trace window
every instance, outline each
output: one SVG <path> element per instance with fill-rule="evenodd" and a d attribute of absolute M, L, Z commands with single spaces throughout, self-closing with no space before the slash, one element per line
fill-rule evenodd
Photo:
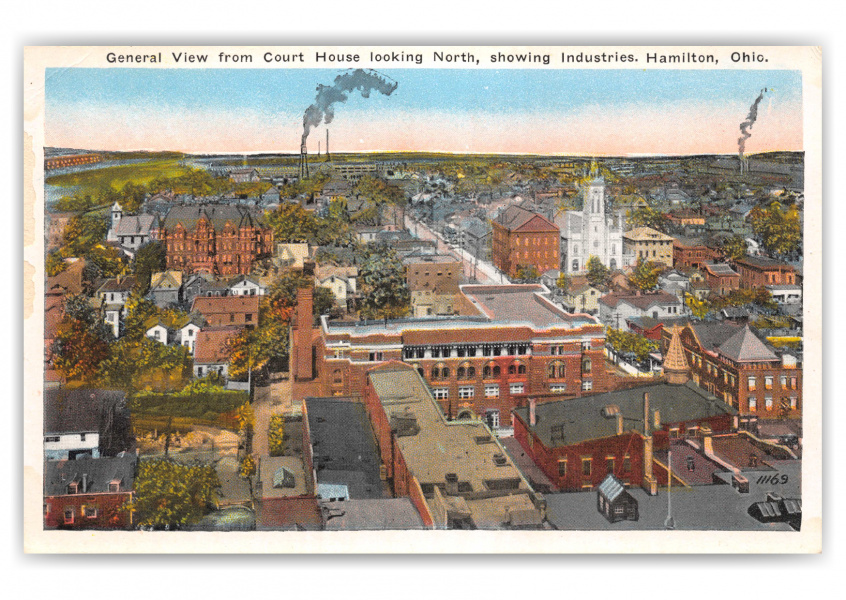
<path fill-rule="evenodd" d="M 584 391 L 588 391 L 592 390 L 592 381 L 590 380 L 586 380 L 582 382 L 582 390 Z"/>
<path fill-rule="evenodd" d="M 592 469 L 592 458 L 582 458 L 582 475 L 586 477 L 590 477 Z"/>
<path fill-rule="evenodd" d="M 773 397 L 771 396 L 766 396 L 765 399 L 765 408 L 767 411 L 771 411 L 773 407 Z"/>
<path fill-rule="evenodd" d="M 512 383 L 514 384 L 510 384 L 510 394 L 514 395 L 515 394 L 523 394 L 524 392 L 524 384 L 522 383 Z"/>
<path fill-rule="evenodd" d="M 87 518 L 91 519 L 96 518 L 98 514 L 97 507 L 93 506 L 83 506 L 83 515 Z"/>
<path fill-rule="evenodd" d="M 61 437 L 57 436 L 48 436 L 46 437 L 45 438 L 45 442 L 49 443 L 52 442 L 59 442 Z"/>
<path fill-rule="evenodd" d="M 615 461 L 614 457 L 606 457 L 606 473 L 608 474 L 612 474 L 614 473 Z"/>
<path fill-rule="evenodd" d="M 787 388 L 787 377 L 783 375 L 781 376 L 780 377 L 780 386 L 782 389 Z"/>
<path fill-rule="evenodd" d="M 797 389 L 797 377 L 791 377 L 790 380 L 790 388 L 793 389 Z"/>
<path fill-rule="evenodd" d="M 550 386 L 550 392 L 553 393 L 562 393 L 566 392 L 566 384 L 553 384 L 551 385 Z"/>
<path fill-rule="evenodd" d="M 491 429 L 496 429 L 500 427 L 500 411 L 497 409 L 487 409 L 486 412 L 486 421 L 488 425 Z"/>
<path fill-rule="evenodd" d="M 748 390 L 751 391 L 755 391 L 756 389 L 756 378 L 753 376 L 749 376 L 748 379 Z"/>
<path fill-rule="evenodd" d="M 582 361 L 582 373 L 590 373 L 592 369 L 592 362 L 590 358 L 589 357 L 585 357 Z"/>
<path fill-rule="evenodd" d="M 64 511 L 64 523 L 66 524 L 70 524 L 74 523 L 74 509 L 72 508 L 65 508 Z"/>
<path fill-rule="evenodd" d="M 475 393 L 475 386 L 459 386 L 459 398 L 465 399 L 474 397 Z"/>
<path fill-rule="evenodd" d="M 379 351 L 374 351 L 376 352 L 370 352 L 369 355 L 369 361 L 379 361 L 383 360 L 383 352 Z"/>
<path fill-rule="evenodd" d="M 433 395 L 436 400 L 443 400 L 449 398 L 449 392 L 448 388 L 434 388 L 433 391 Z"/>
<path fill-rule="evenodd" d="M 566 374 L 565 364 L 560 361 L 555 361 L 550 363 L 548 367 L 548 378 L 552 379 L 559 378 L 565 378 Z"/>
<path fill-rule="evenodd" d="M 486 385 L 484 389 L 485 397 L 488 398 L 498 398 L 500 395 L 500 390 L 499 385 L 494 384 L 492 385 Z"/>
<path fill-rule="evenodd" d="M 81 433 L 80 436 L 80 441 L 86 441 L 86 435 L 85 433 Z"/>
<path fill-rule="evenodd" d="M 109 484 L 109 492 L 114 493 L 120 492 L 120 490 L 121 484 L 120 481 L 111 481 Z"/>
<path fill-rule="evenodd" d="M 773 388 L 773 376 L 766 376 L 765 379 L 765 389 L 769 389 L 768 390 Z"/>
<path fill-rule="evenodd" d="M 630 473 L 631 471 L 631 458 L 629 455 L 625 455 L 623 461 L 623 469 L 624 473 Z"/>
<path fill-rule="evenodd" d="M 457 379 L 461 380 L 466 378 L 466 368 L 463 366 L 459 366 L 456 372 Z"/>
<path fill-rule="evenodd" d="M 567 459 L 558 459 L 558 474 L 560 478 L 565 478 L 567 475 Z"/>
<path fill-rule="evenodd" d="M 749 406 L 749 410 L 752 411 L 756 411 L 757 409 L 757 399 L 751 396 L 748 400 Z"/>
<path fill-rule="evenodd" d="M 795 410 L 797 408 L 798 402 L 796 395 L 789 398 L 789 405 L 791 410 Z"/>
<path fill-rule="evenodd" d="M 187 332 L 187 336 L 190 337 L 194 337 L 194 331 L 193 329 L 189 329 Z"/>

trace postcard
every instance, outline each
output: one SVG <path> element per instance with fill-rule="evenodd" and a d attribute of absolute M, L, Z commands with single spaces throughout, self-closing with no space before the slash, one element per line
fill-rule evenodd
<path fill-rule="evenodd" d="M 822 551 L 821 365 L 822 56 L 816 47 L 221 47 L 30 47 L 24 61 L 25 551 L 37 553 L 454 553 L 813 553 Z"/>

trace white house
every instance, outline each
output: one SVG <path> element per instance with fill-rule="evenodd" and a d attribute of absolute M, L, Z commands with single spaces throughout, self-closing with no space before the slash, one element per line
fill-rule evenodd
<path fill-rule="evenodd" d="M 115 338 L 120 337 L 120 323 L 125 312 L 124 307 L 127 300 L 136 281 L 135 276 L 129 276 L 109 279 L 97 290 L 96 294 L 103 312 L 104 321 L 110 328 Z"/>
<path fill-rule="evenodd" d="M 629 330 L 627 320 L 636 317 L 651 317 L 655 319 L 684 316 L 684 306 L 677 296 L 662 291 L 649 293 L 611 293 L 599 298 L 599 319 L 605 325 L 616 329 Z"/>
<path fill-rule="evenodd" d="M 177 337 L 179 344 L 188 348 L 190 353 L 194 354 L 196 339 L 201 327 L 198 323 L 199 319 L 192 319 L 177 330 Z"/>
<path fill-rule="evenodd" d="M 355 297 L 357 290 L 357 279 L 358 271 L 356 267 L 340 267 L 332 265 L 319 265 L 315 276 L 317 285 L 329 289 L 332 293 L 338 306 L 347 308 L 349 299 L 351 300 Z"/>
<path fill-rule="evenodd" d="M 99 458 L 99 433 L 96 428 L 85 431 L 77 432 L 44 433 L 44 446 L 45 458 L 49 460 L 61 460 L 76 455 L 90 453 L 93 458 Z"/>
<path fill-rule="evenodd" d="M 146 336 L 159 342 L 166 345 L 170 342 L 171 334 L 170 330 L 157 318 L 155 317 L 146 323 L 147 329 L 145 333 Z"/>
<path fill-rule="evenodd" d="M 236 296 L 262 296 L 266 294 L 267 288 L 258 281 L 246 275 L 240 275 L 230 280 L 228 285 L 229 295 Z"/>

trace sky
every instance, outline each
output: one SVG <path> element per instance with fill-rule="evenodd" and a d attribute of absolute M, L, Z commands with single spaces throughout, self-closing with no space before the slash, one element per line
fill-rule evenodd
<path fill-rule="evenodd" d="M 599 155 L 737 153 L 740 128 L 760 90 L 767 88 L 745 151 L 803 150 L 801 76 L 798 71 L 732 70 L 705 70 L 419 69 L 379 69 L 379 73 L 397 82 L 396 90 L 388 96 L 374 91 L 368 99 L 353 90 L 344 104 L 334 104 L 335 118 L 329 126 L 331 151 L 419 151 Z M 98 69 L 66 68 L 46 70 L 46 146 L 95 150 L 169 150 L 189 152 L 298 152 L 303 130 L 303 113 L 315 100 L 317 84 L 330 85 L 343 70 L 321 69 Z M 316 153 L 319 141 L 324 151 L 327 124 L 313 129 L 308 139 L 309 152 Z"/>

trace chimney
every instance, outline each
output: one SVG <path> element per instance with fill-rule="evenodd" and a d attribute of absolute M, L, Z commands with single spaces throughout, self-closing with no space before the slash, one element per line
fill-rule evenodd
<path fill-rule="evenodd" d="M 644 436 L 651 437 L 651 430 L 649 424 L 650 409 L 649 406 L 649 398 L 648 393 L 644 392 L 643 397 L 643 402 L 644 420 L 643 418 L 644 426 Z"/>
<path fill-rule="evenodd" d="M 455 496 L 459 495 L 458 482 L 458 477 L 456 473 L 447 473 L 445 476 L 446 485 L 445 490 L 447 496 Z"/>
<path fill-rule="evenodd" d="M 644 430 L 643 463 L 643 489 L 650 495 L 657 495 L 657 480 L 653 474 L 653 439 L 651 434 L 649 417 L 650 417 L 648 392 L 643 394 L 644 410 Z"/>
<path fill-rule="evenodd" d="M 713 456 L 713 448 L 712 429 L 707 425 L 703 425 L 700 427 L 699 432 L 702 437 L 702 447 L 703 451 L 706 456 Z"/>
<path fill-rule="evenodd" d="M 536 426 L 537 421 L 536 414 L 536 398 L 529 398 L 529 425 L 532 427 Z"/>
<path fill-rule="evenodd" d="M 660 412 L 659 410 L 655 410 L 654 412 L 653 410 L 653 430 L 657 430 L 661 428 L 661 423 Z"/>
<path fill-rule="evenodd" d="M 616 413 L 617 429 L 617 435 L 622 435 L 624 430 L 623 417 L 622 413 L 618 413 L 617 415 Z"/>
<path fill-rule="evenodd" d="M 297 289 L 296 319 L 295 324 L 296 331 L 295 336 L 294 358 L 295 380 L 309 380 L 313 379 L 312 357 L 313 289 L 309 287 Z"/>
<path fill-rule="evenodd" d="M 326 162 L 330 161 L 329 142 L 329 132 L 327 127 L 326 132 Z"/>
<path fill-rule="evenodd" d="M 86 473 L 83 473 L 82 478 L 82 493 L 87 493 L 88 491 L 88 477 Z"/>

